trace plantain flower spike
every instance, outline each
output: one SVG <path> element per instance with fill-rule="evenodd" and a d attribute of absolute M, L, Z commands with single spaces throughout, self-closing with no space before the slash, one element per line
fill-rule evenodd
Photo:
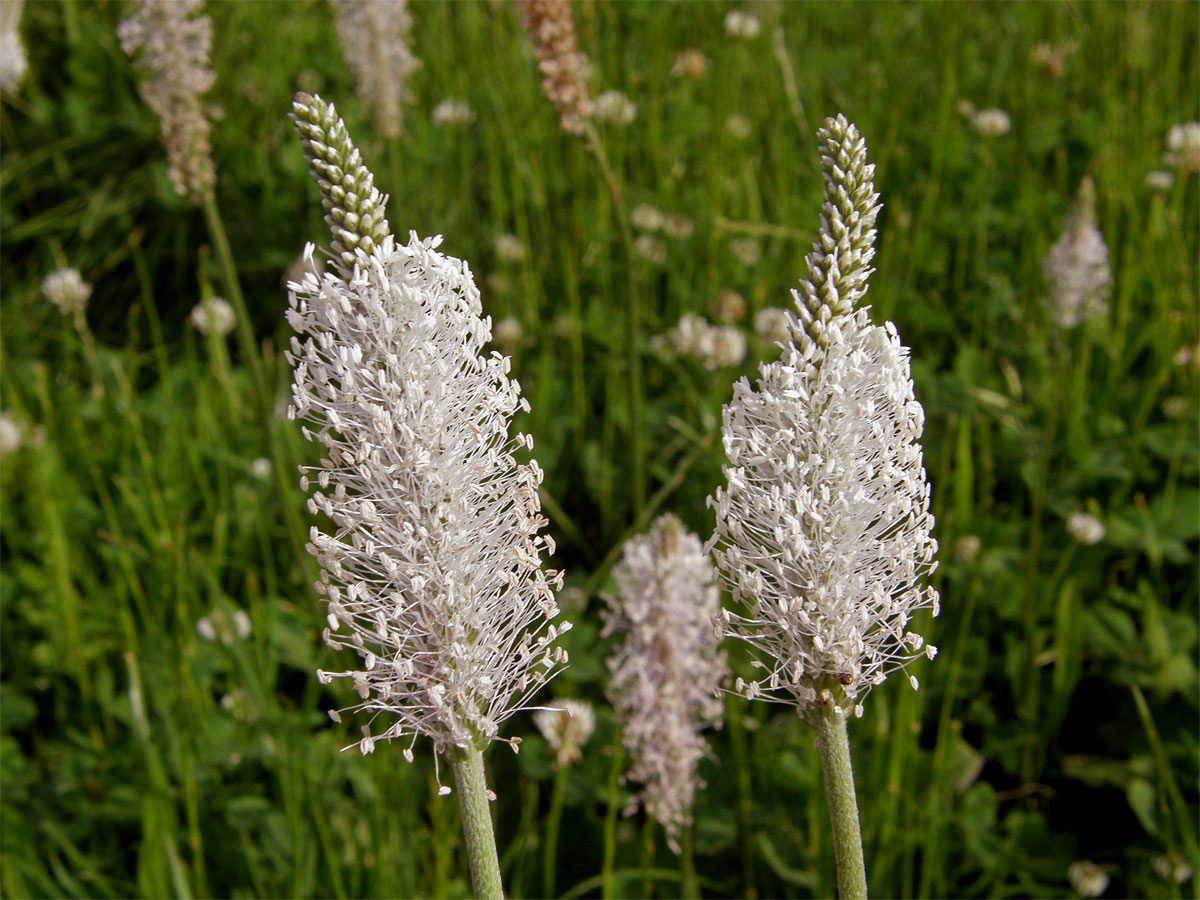
<path fill-rule="evenodd" d="M 347 64 L 354 74 L 359 98 L 372 112 L 377 130 L 384 138 L 393 139 L 401 134 L 402 104 L 411 100 L 408 80 L 420 66 L 420 62 L 412 53 L 409 46 L 412 23 L 406 0 L 333 0 L 336 26 Z"/>
<path fill-rule="evenodd" d="M 662 825 L 671 848 L 678 854 L 680 829 L 690 823 L 693 797 L 702 784 L 695 769 L 709 749 L 701 731 L 708 726 L 719 727 L 723 709 L 718 690 L 727 670 L 712 623 L 720 608 L 716 575 L 698 537 L 688 532 L 676 516 L 668 514 L 657 519 L 647 535 L 632 538 L 624 545 L 622 561 L 613 572 L 619 593 L 609 599 L 604 634 L 622 633 L 623 643 L 608 663 L 612 676 L 610 696 L 624 729 L 624 742 L 633 760 L 629 776 L 643 785 L 639 798 L 649 814 Z"/>
<path fill-rule="evenodd" d="M 119 24 L 118 35 L 122 48 L 132 59 L 140 77 L 139 90 L 143 100 L 159 116 L 163 142 L 168 156 L 168 174 L 175 192 L 199 206 L 216 181 L 209 134 L 210 122 L 200 97 L 211 88 L 215 80 L 209 59 L 212 41 L 212 20 L 204 13 L 202 0 L 142 0 L 134 12 Z"/>
<path fill-rule="evenodd" d="M 551 644 L 570 624 L 553 625 L 560 574 L 541 568 L 542 552 L 554 553 L 552 538 L 537 535 L 544 524 L 537 491 L 543 475 L 535 461 L 519 465 L 513 453 L 533 448 L 529 436 L 508 434 L 512 414 L 529 408 L 502 355 L 482 353 L 490 337 L 490 320 L 482 316 L 479 294 L 467 263 L 436 251 L 440 236 L 397 244 L 387 226 L 385 206 L 334 108 L 317 97 L 301 93 L 295 96 L 293 119 L 320 190 L 333 236 L 334 270 L 318 275 L 312 268 L 289 286 L 289 322 L 295 331 L 287 356 L 295 371 L 290 416 L 303 422 L 305 437 L 323 445 L 327 454 L 319 466 L 302 468 L 302 487 L 312 491 L 308 507 L 331 520 L 327 530 L 313 529 L 308 549 L 322 565 L 317 590 L 329 607 L 324 639 L 331 647 L 353 649 L 362 663 L 351 672 L 317 672 L 321 682 L 349 678 L 361 701 L 349 709 L 367 714 L 359 749 L 369 754 L 377 740 L 408 739 L 407 760 L 419 735 L 429 737 L 436 751 L 479 750 L 498 737 L 499 728 L 567 661 L 565 651 Z"/>
<path fill-rule="evenodd" d="M 928 485 L 919 442 L 925 414 L 914 396 L 908 357 L 892 322 L 874 326 L 861 302 L 866 293 L 879 204 L 863 138 L 843 116 L 827 119 L 818 133 L 825 191 L 819 237 L 807 259 L 809 275 L 793 293 L 797 312 L 788 316 L 791 334 L 778 361 L 760 364 L 757 389 L 741 378 L 722 414 L 727 484 L 708 499 L 716 514 L 716 529 L 708 545 L 740 612 L 723 611 L 716 621 L 722 632 L 745 641 L 756 653 L 757 679 L 734 681 L 743 695 L 793 704 L 811 725 L 822 703 L 834 703 L 836 712 L 862 714 L 861 701 L 870 689 L 923 653 L 932 659 L 937 650 L 908 628 L 915 612 L 928 607 L 937 615 L 939 595 L 921 582 L 935 567 Z"/>
<path fill-rule="evenodd" d="M 515 0 L 522 23 L 534 47 L 543 76 L 542 91 L 556 106 L 560 115 L 561 126 L 566 132 L 577 135 L 582 134 L 584 120 L 593 113 L 586 84 L 588 65 L 588 58 L 578 47 L 570 0 Z"/>
<path fill-rule="evenodd" d="M 1107 247 L 1102 234 L 1095 224 L 1095 186 L 1090 176 L 1082 180 L 1077 202 L 1071 214 L 1067 228 L 1051 248 L 1042 263 L 1044 277 L 1050 289 L 1049 308 L 1055 324 L 1061 329 L 1070 329 L 1087 320 L 1104 316 L 1108 311 L 1107 301 L 1113 287 Z"/>

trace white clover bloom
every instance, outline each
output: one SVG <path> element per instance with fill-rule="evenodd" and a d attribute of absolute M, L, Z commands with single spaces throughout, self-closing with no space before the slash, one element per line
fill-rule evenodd
<path fill-rule="evenodd" d="M 497 257 L 503 262 L 508 263 L 520 262 L 525 257 L 525 248 L 518 236 L 508 233 L 496 235 L 494 246 Z"/>
<path fill-rule="evenodd" d="M 691 219 L 682 213 L 672 213 L 667 216 L 663 226 L 663 230 L 668 237 L 681 240 L 690 237 L 694 230 L 694 225 Z"/>
<path fill-rule="evenodd" d="M 469 105 L 465 101 L 453 99 L 445 99 L 436 105 L 432 112 L 432 120 L 435 125 L 444 126 L 463 125 L 470 124 L 475 118 L 474 113 Z"/>
<path fill-rule="evenodd" d="M 866 310 L 855 308 L 866 293 L 879 207 L 862 138 L 842 116 L 826 120 L 818 134 L 826 189 L 820 234 L 808 258 L 809 276 L 793 294 L 797 310 L 780 361 L 760 364 L 757 389 L 741 378 L 722 414 L 727 484 L 708 499 L 716 514 L 716 530 L 710 541 L 725 585 L 745 612 L 725 611 L 718 622 L 726 634 L 746 641 L 756 653 L 762 676 L 749 682 L 737 679 L 734 687 L 751 699 L 760 696 L 795 705 L 811 724 L 825 703 L 860 714 L 864 694 L 923 653 L 931 658 L 937 651 L 909 629 L 912 616 L 923 608 L 938 612 L 938 593 L 920 582 L 935 567 L 928 485 L 919 442 L 925 416 L 913 393 L 907 353 L 892 324 L 872 325 Z"/>
<path fill-rule="evenodd" d="M 1054 322 L 1060 328 L 1072 328 L 1086 320 L 1101 317 L 1107 313 L 1107 300 L 1111 291 L 1112 279 L 1108 259 L 1108 250 L 1101 233 L 1095 225 L 1094 187 L 1090 178 L 1085 178 L 1081 187 L 1079 198 L 1066 229 L 1050 250 L 1042 263 L 1043 273 L 1050 290 L 1048 302 Z"/>
<path fill-rule="evenodd" d="M 996 108 L 990 108 L 974 112 L 971 116 L 971 123 L 976 132 L 986 138 L 998 137 L 1007 134 L 1011 129 L 1011 119 L 1004 110 Z"/>
<path fill-rule="evenodd" d="M 743 10 L 733 10 L 726 14 L 724 22 L 725 31 L 728 35 L 737 39 L 753 39 L 760 33 L 761 23 L 757 16 Z"/>
<path fill-rule="evenodd" d="M 198 205 L 216 182 L 209 135 L 210 121 L 200 97 L 214 85 L 215 79 L 209 60 L 212 41 L 212 21 L 203 11 L 203 0 L 143 0 L 136 10 L 119 24 L 118 34 L 123 51 L 131 57 L 140 76 L 139 91 L 144 102 L 158 115 L 168 159 L 168 174 L 175 192 Z"/>
<path fill-rule="evenodd" d="M 665 227 L 666 219 L 661 210 L 651 204 L 643 203 L 634 207 L 630 214 L 630 222 L 635 229 L 647 232 L 656 232 L 661 230 Z"/>
<path fill-rule="evenodd" d="M 673 77 L 678 78 L 698 79 L 704 75 L 709 65 L 709 60 L 701 50 L 694 48 L 684 48 L 675 57 L 670 72 Z"/>
<path fill-rule="evenodd" d="M 411 94 L 408 83 L 412 75 L 420 66 L 420 61 L 412 53 L 409 46 L 412 23 L 406 0 L 336 0 L 333 4 L 336 26 L 346 62 L 353 73 L 360 101 L 372 112 L 377 129 L 386 139 L 400 136 L 402 121 L 402 104 L 410 102 Z"/>
<path fill-rule="evenodd" d="M 1076 512 L 1067 517 L 1066 530 L 1072 539 L 1083 545 L 1094 545 L 1103 540 L 1106 534 L 1106 529 L 1102 522 L 1095 517 L 1083 512 Z"/>
<path fill-rule="evenodd" d="M 188 317 L 188 322 L 204 335 L 215 334 L 223 337 L 232 331 L 236 323 L 236 315 L 232 306 L 228 301 L 221 297 L 214 296 L 200 302 L 191 311 Z"/>
<path fill-rule="evenodd" d="M 975 535 L 964 535 L 955 540 L 953 551 L 955 559 L 968 564 L 975 562 L 981 550 L 982 545 L 979 537 Z"/>
<path fill-rule="evenodd" d="M 756 265 L 760 258 L 761 252 L 759 242 L 752 238 L 740 238 L 730 241 L 730 249 L 736 259 L 743 265 L 749 267 Z"/>
<path fill-rule="evenodd" d="M 82 313 L 92 292 L 92 286 L 85 282 L 78 270 L 70 267 L 52 272 L 44 278 L 41 286 L 43 293 L 49 301 L 57 307 L 62 314 L 75 316 Z"/>
<path fill-rule="evenodd" d="M 28 69 L 28 62 L 24 46 L 21 40 L 17 27 L 19 20 L 21 4 L 20 0 L 6 0 L 2 5 L 13 20 L 10 28 L 8 22 L 3 23 L 4 27 L 0 31 L 0 92 L 12 95 L 17 93 L 24 79 Z"/>
<path fill-rule="evenodd" d="M 720 609 L 716 576 L 698 537 L 688 532 L 675 515 L 660 516 L 647 535 L 632 538 L 624 544 L 622 560 L 613 572 L 619 594 L 607 598 L 604 635 L 623 634 L 623 643 L 608 663 L 612 676 L 610 698 L 623 725 L 623 739 L 633 762 L 628 776 L 644 785 L 638 800 L 662 826 L 671 848 L 678 853 L 678 831 L 690 822 L 694 792 L 702 786 L 695 769 L 708 748 L 701 729 L 720 724 L 723 706 L 717 691 L 727 671 L 711 621 Z"/>
<path fill-rule="evenodd" d="M 1152 861 L 1152 866 L 1156 874 L 1165 881 L 1173 881 L 1178 884 L 1184 884 L 1192 875 L 1192 869 L 1182 858 L 1173 854 L 1171 856 L 1163 855 L 1156 856 Z"/>
<path fill-rule="evenodd" d="M 23 430 L 19 422 L 10 410 L 0 411 L 0 455 L 11 453 L 21 448 L 23 441 Z"/>
<path fill-rule="evenodd" d="M 585 701 L 574 699 L 558 699 L 551 701 L 550 707 L 538 710 L 533 715 L 534 722 L 554 754 L 554 766 L 561 767 L 578 762 L 582 757 L 581 751 L 595 730 L 595 717 L 592 705 Z"/>
<path fill-rule="evenodd" d="M 520 321 L 513 317 L 507 317 L 498 321 L 494 326 L 491 341 L 507 355 L 511 355 L 522 341 L 524 334 Z"/>
<path fill-rule="evenodd" d="M 1172 172 L 1163 170 L 1154 170 L 1146 173 L 1145 182 L 1147 187 L 1157 192 L 1164 193 L 1168 191 L 1172 188 L 1174 181 L 1174 175 Z"/>
<path fill-rule="evenodd" d="M 739 114 L 730 114 L 725 121 L 725 129 L 730 135 L 739 140 L 744 140 L 750 136 L 752 129 L 752 122 L 746 117 Z"/>
<path fill-rule="evenodd" d="M 1168 149 L 1163 158 L 1165 163 L 1184 172 L 1193 172 L 1200 171 L 1200 122 L 1193 121 L 1174 125 L 1169 131 L 1167 141 Z"/>
<path fill-rule="evenodd" d="M 667 247 L 662 240 L 651 234 L 641 234 L 634 240 L 634 249 L 639 257 L 655 265 L 662 265 L 667 259 Z"/>
<path fill-rule="evenodd" d="M 1082 898 L 1093 898 L 1101 896 L 1109 886 L 1109 877 L 1103 868 L 1089 860 L 1080 860 L 1070 864 L 1067 870 L 1068 878 L 1075 892 Z"/>
<path fill-rule="evenodd" d="M 746 341 L 745 336 L 737 327 L 726 325 L 714 327 L 711 332 L 711 350 L 700 359 L 709 371 L 719 368 L 739 366 L 743 362 L 746 351 Z"/>
<path fill-rule="evenodd" d="M 737 292 L 729 288 L 722 288 L 711 303 L 711 310 L 714 318 L 721 322 L 731 323 L 740 321 L 745 318 L 746 306 L 744 298 Z"/>
<path fill-rule="evenodd" d="M 270 460 L 264 457 L 260 457 L 253 460 L 250 467 L 251 473 L 254 477 L 260 480 L 265 480 L 270 476 L 272 469 L 272 465 Z"/>
<path fill-rule="evenodd" d="M 791 338 L 790 317 L 786 310 L 778 307 L 766 307 L 758 312 L 755 317 L 754 326 L 756 332 L 762 340 L 772 344 L 783 343 Z"/>
<path fill-rule="evenodd" d="M 595 118 L 613 125 L 626 126 L 635 120 L 637 112 L 637 107 L 623 92 L 611 90 L 603 93 L 597 97 L 594 103 L 593 114 Z"/>
<path fill-rule="evenodd" d="M 436 251 L 441 237 L 395 242 L 389 231 L 382 198 L 332 105 L 302 92 L 295 97 L 293 118 L 334 229 L 337 270 L 290 285 L 288 321 L 296 332 L 287 356 L 295 371 L 291 416 L 305 423 L 304 435 L 326 447 L 327 457 L 302 477 L 311 510 L 330 519 L 329 530 L 312 529 L 309 549 L 323 569 L 317 589 L 329 606 L 324 639 L 335 648 L 351 648 L 362 660 L 357 670 L 318 674 L 319 679 L 349 678 L 362 701 L 352 708 L 367 713 L 360 750 L 369 754 L 378 739 L 412 739 L 404 755 L 412 761 L 411 743 L 424 734 L 438 751 L 480 751 L 567 658 L 552 642 L 571 625 L 552 625 L 561 574 L 541 569 L 541 555 L 554 552 L 553 540 L 537 532 L 543 527 L 538 490 L 543 475 L 535 461 L 520 465 L 513 454 L 532 448 L 529 436 L 508 434 L 513 414 L 529 409 L 503 355 L 483 352 L 492 332 L 467 263 Z"/>

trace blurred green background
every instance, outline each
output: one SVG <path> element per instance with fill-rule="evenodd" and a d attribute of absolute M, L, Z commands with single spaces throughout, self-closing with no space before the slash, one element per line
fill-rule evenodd
<path fill-rule="evenodd" d="M 509 350 L 532 411 L 516 424 L 533 435 L 566 593 L 572 663 L 555 690 L 597 703 L 599 726 L 580 763 L 563 776 L 562 832 L 552 866 L 558 895 L 595 897 L 606 852 L 621 896 L 679 896 L 680 862 L 641 815 L 604 822 L 629 796 L 611 772 L 619 734 L 606 705 L 599 599 L 620 544 L 669 509 L 705 538 L 713 525 L 703 500 L 721 480 L 720 410 L 733 382 L 774 352 L 750 326 L 758 309 L 786 305 L 819 222 L 820 182 L 814 131 L 824 116 L 843 111 L 866 137 L 884 206 L 869 302 L 911 348 L 940 545 L 942 614 L 924 630 L 942 653 L 914 666 L 919 694 L 898 679 L 873 692 L 851 732 L 871 889 L 875 896 L 1049 897 L 1076 894 L 1067 867 L 1087 859 L 1103 870 L 1106 896 L 1197 896 L 1200 687 L 1197 677 L 1199 176 L 1180 169 L 1166 191 L 1147 186 L 1174 124 L 1200 118 L 1200 17 L 1196 3 L 579 3 L 574 15 L 594 94 L 619 89 L 637 106 L 632 123 L 598 127 L 624 202 L 687 216 L 695 230 L 630 252 L 609 189 L 581 139 L 562 133 L 511 3 L 413 3 L 413 50 L 421 60 L 400 141 L 381 141 L 358 100 L 325 2 L 212 2 L 216 195 L 246 301 L 253 341 L 201 335 L 185 321 L 202 296 L 227 293 L 203 213 L 171 192 L 157 126 L 114 35 L 122 3 L 26 3 L 19 30 L 31 63 L 20 91 L 0 102 L 0 405 L 21 427 L 25 445 L 0 457 L 0 890 L 6 896 L 467 896 L 456 803 L 436 796 L 428 747 L 411 766 L 386 745 L 371 757 L 339 752 L 358 732 L 325 717 L 350 691 L 318 684 L 312 670 L 339 665 L 318 639 L 323 615 L 304 543 L 310 521 L 293 467 L 319 455 L 282 416 L 288 389 L 285 271 L 308 241 L 328 242 L 319 201 L 286 115 L 299 87 L 335 102 L 390 201 L 393 230 L 446 235 L 442 250 L 471 261 L 489 314 L 522 326 Z M 694 863 L 706 896 L 831 896 L 835 886 L 814 736 L 786 709 L 729 698 L 695 806 Z M 554 770 L 527 714 L 507 726 L 526 739 L 519 757 L 501 747 L 488 754 L 502 866 L 512 896 L 539 896 Z M 1107 315 L 1066 331 L 1053 327 L 1040 262 L 1063 228 L 1083 176 L 1091 175 L 1115 281 Z M 707 314 L 724 288 L 744 298 L 745 364 L 713 370 L 659 353 L 656 341 L 686 312 Z M 69 264 L 95 285 L 82 333 L 40 294 L 43 276 Z M 1006 110 L 1012 130 L 990 138 L 975 131 L 962 103 Z M 1107 533 L 1092 546 L 1071 540 L 1064 523 L 1076 511 L 1097 516 Z M 709 64 L 695 79 L 670 74 L 680 50 L 698 48 Z M 446 98 L 470 104 L 470 123 L 437 124 L 431 111 Z M 762 22 L 754 38 L 727 35 L 724 17 L 739 8 Z M 636 314 L 641 383 L 630 383 L 628 312 Z M 638 433 L 645 449 L 646 496 L 633 489 Z M 497 253 L 502 234 L 516 235 L 524 254 Z"/>

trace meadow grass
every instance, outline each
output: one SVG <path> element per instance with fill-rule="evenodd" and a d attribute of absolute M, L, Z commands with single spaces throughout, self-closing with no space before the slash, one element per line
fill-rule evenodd
<path fill-rule="evenodd" d="M 402 140 L 385 145 L 356 100 L 325 3 L 214 3 L 216 206 L 246 305 L 242 341 L 198 334 L 184 320 L 205 293 L 228 293 L 210 220 L 171 193 L 156 129 L 115 37 L 118 3 L 27 3 L 21 27 L 32 66 L 19 94 L 0 105 L 0 405 L 40 435 L 0 461 L 0 779 L 0 890 L 7 896 L 466 896 L 469 892 L 456 804 L 437 795 L 428 751 L 410 766 L 389 746 L 368 757 L 337 752 L 358 738 L 355 722 L 332 726 L 323 710 L 349 703 L 342 688 L 320 686 L 312 670 L 336 665 L 318 637 L 325 612 L 312 590 L 317 565 L 303 552 L 309 521 L 294 466 L 317 456 L 283 415 L 287 386 L 284 268 L 326 228 L 286 113 L 298 87 L 335 101 L 385 192 L 395 233 L 445 234 L 445 251 L 470 261 L 493 319 L 515 317 L 525 330 L 513 366 L 533 410 L 516 424 L 535 437 L 547 512 L 567 577 L 571 664 L 556 689 L 598 702 L 598 728 L 580 764 L 558 778 L 527 715 L 507 727 L 526 738 L 521 754 L 489 753 L 502 872 L 513 897 L 542 891 L 546 816 L 561 803 L 554 883 L 562 896 L 680 896 L 688 874 L 643 817 L 626 818 L 619 734 L 608 709 L 599 598 L 622 543 L 668 509 L 703 536 L 713 528 L 704 500 L 721 480 L 720 411 L 733 382 L 773 350 L 751 334 L 745 365 L 716 371 L 654 354 L 650 340 L 732 287 L 754 311 L 787 304 L 817 225 L 821 189 L 814 133 L 823 116 L 844 111 L 868 140 L 884 207 L 869 301 L 911 348 L 938 529 L 942 615 L 923 630 L 943 652 L 914 668 L 922 690 L 889 682 L 850 727 L 871 892 L 878 896 L 1066 896 L 1068 864 L 1087 858 L 1106 868 L 1110 896 L 1200 896 L 1200 875 L 1177 885 L 1154 867 L 1164 854 L 1200 871 L 1195 819 L 1200 776 L 1197 547 L 1200 524 L 1197 370 L 1175 356 L 1198 339 L 1199 176 L 1181 173 L 1165 194 L 1146 187 L 1173 123 L 1200 119 L 1200 28 L 1194 4 L 761 4 L 762 34 L 739 42 L 722 30 L 729 4 L 580 3 L 575 19 L 595 90 L 622 89 L 638 106 L 633 124 L 598 131 L 625 208 L 648 202 L 695 222 L 658 265 L 632 254 L 610 189 L 584 141 L 561 132 L 512 7 L 501 2 L 414 4 L 415 77 Z M 819 760 L 810 733 L 793 714 L 729 697 L 689 834 L 699 890 L 710 896 L 833 896 L 835 883 Z M 1040 269 L 1084 175 L 1092 175 L 1115 282 L 1108 315 L 1065 332 L 1051 326 Z M 68 263 L 94 283 L 85 338 L 39 294 L 42 277 Z M 960 99 L 1009 112 L 1011 133 L 984 139 L 957 110 Z M 1064 520 L 1078 510 L 1099 516 L 1108 534 L 1095 546 L 1071 541 Z M 1029 60 L 1037 42 L 1077 43 L 1058 78 Z M 476 116 L 468 126 L 435 126 L 429 112 L 443 98 L 466 99 Z M 669 75 L 677 50 L 700 47 L 711 66 L 697 81 Z M 521 239 L 523 260 L 502 262 L 493 241 L 504 232 Z M 755 239 L 760 259 L 741 263 L 730 242 Z M 962 536 L 980 539 L 974 560 L 954 556 Z M 750 120 L 744 140 L 725 127 L 731 114 Z M 240 609 L 252 623 L 244 640 L 233 623 Z M 642 371 L 631 379 L 630 334 Z"/>

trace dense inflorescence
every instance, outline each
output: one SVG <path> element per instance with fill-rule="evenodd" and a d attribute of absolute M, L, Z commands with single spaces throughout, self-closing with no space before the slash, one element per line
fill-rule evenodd
<path fill-rule="evenodd" d="M 583 120 L 593 112 L 586 85 L 587 57 L 578 47 L 569 0 L 516 0 L 522 22 L 533 43 L 543 75 L 543 92 L 558 108 L 563 129 L 572 134 L 580 134 L 583 130 Z"/>
<path fill-rule="evenodd" d="M 509 374 L 509 359 L 482 351 L 492 334 L 467 263 L 436 251 L 441 237 L 398 243 L 385 231 L 384 206 L 333 108 L 316 97 L 297 95 L 295 118 L 333 225 L 339 272 L 308 273 L 290 286 L 288 320 L 297 333 L 287 357 L 295 369 L 291 416 L 304 422 L 304 435 L 327 448 L 320 466 L 304 470 L 303 487 L 312 490 L 309 508 L 331 520 L 332 530 L 312 529 L 309 549 L 323 567 L 317 589 L 328 603 L 327 643 L 357 651 L 364 664 L 357 670 L 319 674 L 320 679 L 350 678 L 362 701 L 352 709 L 371 713 L 359 746 L 369 753 L 377 740 L 427 735 L 438 750 L 482 746 L 498 737 L 499 724 L 520 709 L 567 657 L 551 643 L 571 625 L 552 625 L 561 575 L 541 568 L 541 555 L 555 548 L 542 529 L 538 488 L 543 474 L 535 461 L 520 465 L 513 454 L 533 447 L 530 437 L 508 434 L 512 415 L 529 407 Z M 344 170 L 330 160 L 350 161 Z"/>
<path fill-rule="evenodd" d="M 200 97 L 211 88 L 216 79 L 209 62 L 212 39 L 211 19 L 203 13 L 203 0 L 143 0 L 136 10 L 119 25 L 118 34 L 122 48 L 132 58 L 140 76 L 139 91 L 146 104 L 158 115 L 168 159 L 168 174 L 176 192 L 198 205 L 216 181 L 209 135 L 210 123 Z"/>
<path fill-rule="evenodd" d="M 936 616 L 938 595 L 921 581 L 935 566 L 928 487 L 919 441 L 925 416 L 914 396 L 907 353 L 892 324 L 873 326 L 865 309 L 855 309 L 866 293 L 879 207 L 862 138 L 843 117 L 827 120 L 819 133 L 826 194 L 819 237 L 807 259 L 810 275 L 794 293 L 797 308 L 780 361 L 761 364 L 757 388 L 741 378 L 723 414 L 726 483 L 709 501 L 716 511 L 716 530 L 710 542 L 725 584 L 744 611 L 723 611 L 719 623 L 725 632 L 752 645 L 761 677 L 734 683 L 749 698 L 761 696 L 795 704 L 806 718 L 814 702 L 830 702 L 861 715 L 861 697 L 924 651 L 931 659 L 936 650 L 907 628 L 916 610 L 931 608 Z"/>
<path fill-rule="evenodd" d="M 1092 179 L 1085 178 L 1067 228 L 1051 248 L 1043 262 L 1043 272 L 1050 290 L 1048 304 L 1055 324 L 1061 328 L 1072 328 L 1087 320 L 1105 315 L 1112 284 L 1107 247 L 1101 233 L 1095 224 L 1095 194 Z"/>
<path fill-rule="evenodd" d="M 400 136 L 402 121 L 402 104 L 411 101 L 408 80 L 421 64 L 408 47 L 412 23 L 405 0 L 336 0 L 333 5 L 337 30 L 347 64 L 353 73 L 359 98 L 372 113 L 376 127 L 384 138 L 394 138 Z"/>
<path fill-rule="evenodd" d="M 624 728 L 624 742 L 633 760 L 629 776 L 643 785 L 639 798 L 648 812 L 662 825 L 672 848 L 678 853 L 678 831 L 691 821 L 692 800 L 700 782 L 695 768 L 708 751 L 702 728 L 719 725 L 723 709 L 717 690 L 727 671 L 711 621 L 720 609 L 716 575 L 698 537 L 686 531 L 680 521 L 670 514 L 658 518 L 647 535 L 632 538 L 624 545 L 622 561 L 613 572 L 619 593 L 610 598 L 604 634 L 621 633 L 625 640 L 608 664 L 613 676 L 609 694 Z"/>

